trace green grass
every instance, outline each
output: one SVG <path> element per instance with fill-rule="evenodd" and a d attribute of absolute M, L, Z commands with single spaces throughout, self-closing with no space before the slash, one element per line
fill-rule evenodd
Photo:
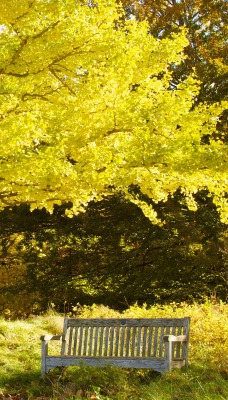
<path fill-rule="evenodd" d="M 228 305 L 222 304 L 213 304 L 208 302 L 202 305 L 173 304 L 165 307 L 156 306 L 151 308 L 134 306 L 124 312 L 125 317 L 156 317 L 182 316 L 191 316 L 190 363 L 188 370 L 177 370 L 161 375 L 149 370 L 140 370 L 115 368 L 111 367 L 104 368 L 82 367 L 78 368 L 58 369 L 51 371 L 46 382 L 41 378 L 40 369 L 40 336 L 45 333 L 60 333 L 62 329 L 63 317 L 58 315 L 50 315 L 35 317 L 25 320 L 8 321 L 0 318 L 0 400 L 10 399 L 21 400 L 73 400 L 80 399 L 107 400 L 111 399 L 122 400 L 211 400 L 228 400 Z M 81 311 L 81 317 L 104 317 L 119 316 L 119 313 L 102 306 L 95 306 L 91 307 L 84 307 Z M 52 352 L 56 351 L 57 342 L 53 342 Z"/>

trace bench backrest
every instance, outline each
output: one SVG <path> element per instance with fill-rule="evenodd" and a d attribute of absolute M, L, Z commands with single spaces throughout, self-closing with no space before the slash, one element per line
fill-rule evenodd
<path fill-rule="evenodd" d="M 110 357 L 151 357 L 164 358 L 164 344 L 163 339 L 164 335 L 189 335 L 189 330 L 190 318 L 186 317 L 184 318 L 174 318 L 167 319 L 163 318 L 145 319 L 86 319 L 64 318 L 64 324 L 62 350 L 62 355 Z M 183 351 L 183 348 L 182 343 L 176 343 L 173 349 L 173 355 L 177 358 L 184 356 L 183 352 L 186 351 L 186 345 Z"/>

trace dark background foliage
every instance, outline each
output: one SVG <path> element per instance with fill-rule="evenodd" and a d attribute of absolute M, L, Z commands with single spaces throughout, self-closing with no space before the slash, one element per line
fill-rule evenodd
<path fill-rule="evenodd" d="M 154 205 L 161 219 L 165 221 L 163 226 L 153 225 L 136 206 L 127 202 L 120 196 L 114 196 L 97 203 L 90 203 L 87 212 L 69 219 L 63 212 L 71 205 L 57 206 L 52 216 L 44 210 L 36 210 L 31 213 L 26 205 L 2 211 L 0 217 L 1 221 L 2 265 L 1 270 L 11 270 L 14 275 L 19 264 L 24 266 L 23 273 L 10 282 L 6 282 L 1 289 L 0 306 L 2 313 L 17 297 L 20 306 L 20 298 L 27 299 L 23 307 L 17 307 L 18 312 L 27 313 L 45 311 L 50 303 L 54 303 L 56 308 L 61 311 L 71 311 L 78 303 L 83 304 L 102 303 L 118 309 L 123 309 L 136 302 L 149 304 L 182 301 L 202 300 L 207 296 L 215 295 L 226 301 L 227 294 L 227 269 L 225 257 L 225 226 L 220 223 L 216 209 L 204 192 L 197 196 L 198 208 L 196 212 L 189 211 L 183 202 L 181 206 L 181 195 L 177 193 L 175 198 L 170 198 L 167 203 Z"/>

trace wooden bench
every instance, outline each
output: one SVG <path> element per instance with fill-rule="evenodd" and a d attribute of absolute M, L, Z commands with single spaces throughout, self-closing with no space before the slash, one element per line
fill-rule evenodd
<path fill-rule="evenodd" d="M 82 365 L 89 366 L 97 366 L 104 367 L 109 364 L 116 366 L 127 368 L 151 368 L 161 373 L 169 371 L 173 368 L 187 367 L 188 361 L 188 350 L 190 319 L 189 316 L 184 318 L 171 318 L 165 319 L 161 318 L 145 319 L 86 319 L 64 318 L 63 335 L 47 335 L 41 336 L 42 346 L 42 376 L 44 377 L 49 370 L 55 367 L 78 366 Z M 53 356 L 48 354 L 48 344 L 50 340 L 61 340 L 61 351 L 59 355 Z"/>

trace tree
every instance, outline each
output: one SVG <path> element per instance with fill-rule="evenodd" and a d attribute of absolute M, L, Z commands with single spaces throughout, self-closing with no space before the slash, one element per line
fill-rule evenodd
<path fill-rule="evenodd" d="M 196 104 L 200 86 L 192 74 L 172 87 L 172 70 L 184 59 L 183 50 L 188 44 L 183 29 L 173 34 L 171 38 L 157 39 L 151 35 L 146 21 L 138 22 L 123 17 L 123 9 L 112 0 L 108 2 L 101 0 L 97 3 L 53 0 L 15 1 L 2 0 L 0 6 L 0 45 L 1 57 L 0 72 L 1 76 L 0 111 L 1 144 L 0 199 L 2 207 L 25 203 L 30 204 L 31 209 L 45 207 L 51 212 L 54 205 L 69 201 L 73 204 L 72 210 L 68 210 L 68 215 L 81 211 L 92 200 L 99 200 L 114 193 L 122 193 L 128 199 L 140 206 L 147 217 L 157 223 L 156 212 L 129 189 L 132 185 L 140 187 L 141 192 L 156 202 L 164 201 L 178 189 L 184 193 L 189 207 L 194 210 L 196 206 L 193 196 L 197 191 L 207 188 L 221 212 L 222 221 L 227 221 L 227 148 L 214 135 L 219 116 L 226 104 Z M 209 137 L 206 143 L 202 140 L 205 136 Z"/>
<path fill-rule="evenodd" d="M 180 77 L 190 73 L 194 69 L 201 82 L 201 86 L 199 100 L 204 101 L 216 101 L 227 98 L 228 76 L 228 71 L 227 64 L 228 60 L 227 53 L 227 25 L 228 19 L 227 6 L 223 0 L 164 0 L 160 1 L 150 0 L 141 1 L 135 0 L 123 0 L 122 3 L 126 10 L 128 16 L 133 16 L 138 20 L 142 20 L 146 19 L 150 25 L 150 31 L 153 36 L 162 38 L 169 37 L 172 32 L 177 32 L 181 26 L 187 27 L 187 36 L 189 40 L 189 44 L 184 51 L 187 56 L 187 58 L 181 66 L 175 71 L 175 75 Z"/>

